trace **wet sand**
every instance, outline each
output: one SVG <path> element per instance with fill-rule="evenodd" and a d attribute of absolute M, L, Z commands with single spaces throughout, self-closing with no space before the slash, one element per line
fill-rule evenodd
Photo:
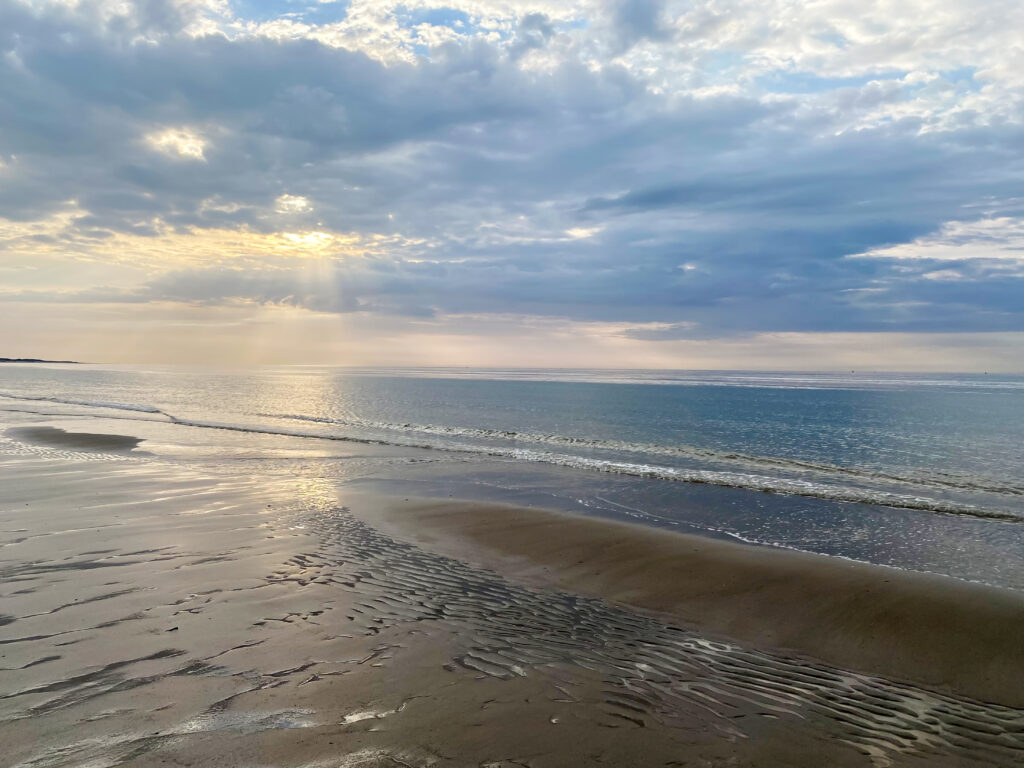
<path fill-rule="evenodd" d="M 594 596 L 620 604 L 662 612 L 695 629 L 762 648 L 801 653 L 843 667 L 926 685 L 1009 706 L 1024 707 L 1024 594 L 951 579 L 795 551 L 739 544 L 605 520 L 570 516 L 551 511 L 476 502 L 394 499 L 383 505 L 378 497 L 362 503 L 352 498 L 354 509 L 397 536 L 458 559 L 481 563 L 515 579 Z"/>
<path fill-rule="evenodd" d="M 461 504 L 419 504 L 363 494 L 315 480 L 174 464 L 76 437 L 54 446 L 39 431 L 0 438 L 0 765 L 24 768 L 182 765 L 261 766 L 821 766 L 982 766 L 1017 764 L 1024 753 L 1024 711 L 946 690 L 915 686 L 781 650 L 780 635 L 739 642 L 738 633 L 765 620 L 757 614 L 711 634 L 712 604 L 734 600 L 724 581 L 714 599 L 656 603 L 615 542 L 630 538 L 620 530 L 592 529 L 589 546 L 608 555 L 608 571 L 566 562 L 567 542 L 591 522 L 524 512 L 499 525 L 504 509 Z M 708 613 L 685 623 L 673 618 L 695 604 Z M 739 617 L 735 605 L 718 616 Z"/>
<path fill-rule="evenodd" d="M 76 432 L 69 432 L 63 429 L 49 426 L 13 427 L 5 432 L 9 437 L 32 444 L 83 451 L 114 453 L 132 452 L 143 440 L 139 438 L 125 435 Z"/>

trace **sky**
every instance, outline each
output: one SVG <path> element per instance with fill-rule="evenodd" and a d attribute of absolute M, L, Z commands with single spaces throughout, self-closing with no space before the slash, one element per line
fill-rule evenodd
<path fill-rule="evenodd" d="M 305 0 L 3 0 L 0 4 L 0 355 L 149 363 L 1024 371 L 1024 4 L 1017 0 L 440 0 L 309 2 Z"/>

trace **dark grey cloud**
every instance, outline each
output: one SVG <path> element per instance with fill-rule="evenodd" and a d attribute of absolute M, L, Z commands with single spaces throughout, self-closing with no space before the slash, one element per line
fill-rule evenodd
<path fill-rule="evenodd" d="M 548 16 L 542 13 L 530 13 L 522 17 L 516 30 L 514 43 L 509 47 L 509 54 L 513 59 L 517 59 L 529 51 L 545 48 L 556 33 L 555 25 L 551 21 Z"/>
<path fill-rule="evenodd" d="M 617 35 L 617 40 L 620 50 L 627 49 L 642 40 L 666 40 L 672 36 L 672 30 L 666 17 L 665 0 L 615 0 L 611 4 L 611 24 Z"/>

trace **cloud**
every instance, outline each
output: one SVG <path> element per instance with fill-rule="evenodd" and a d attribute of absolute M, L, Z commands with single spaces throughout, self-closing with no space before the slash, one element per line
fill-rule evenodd
<path fill-rule="evenodd" d="M 1004 261 L 1006 266 L 1024 267 L 1024 218 L 1003 216 L 984 218 L 971 221 L 953 221 L 944 223 L 938 231 L 912 241 L 875 249 L 859 254 L 854 254 L 849 258 L 868 258 L 910 260 L 956 261 Z"/>
<path fill-rule="evenodd" d="M 853 15 L 841 0 L 813 4 L 628 0 L 568 3 L 521 0 L 395 3 L 373 0 L 306 8 L 287 3 L 157 2 L 22 3 L 0 5 L 0 256 L 6 300 L 112 303 L 287 307 L 310 312 L 419 320 L 494 315 L 624 325 L 617 338 L 656 343 L 767 333 L 1004 332 L 1024 329 L 1020 300 L 1023 201 L 1024 85 L 1013 31 L 1024 23 L 1020 3 L 919 0 Z"/>
<path fill-rule="evenodd" d="M 149 133 L 143 138 L 152 148 L 169 156 L 189 160 L 205 161 L 204 152 L 207 142 L 200 134 L 188 128 L 168 128 Z"/>
<path fill-rule="evenodd" d="M 312 211 L 314 207 L 308 198 L 298 195 L 283 194 L 275 200 L 275 208 L 278 213 L 303 213 Z"/>
<path fill-rule="evenodd" d="M 662 41 L 671 38 L 671 32 L 666 17 L 666 0 L 614 0 L 610 5 L 612 27 L 618 34 L 619 44 L 623 49 L 627 49 L 641 40 Z"/>

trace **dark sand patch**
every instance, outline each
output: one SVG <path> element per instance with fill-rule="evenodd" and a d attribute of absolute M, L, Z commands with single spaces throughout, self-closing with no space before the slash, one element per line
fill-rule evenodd
<path fill-rule="evenodd" d="M 141 438 L 126 435 L 91 433 L 69 432 L 63 429 L 46 426 L 30 426 L 6 429 L 6 435 L 20 441 L 51 447 L 75 450 L 111 453 L 125 453 L 133 450 L 142 442 Z"/>
<path fill-rule="evenodd" d="M 794 651 L 838 666 L 922 685 L 1012 707 L 1024 707 L 1024 642 L 1024 595 L 938 576 L 903 571 L 805 553 L 736 544 L 604 520 L 573 517 L 548 511 L 491 504 L 394 498 L 387 505 L 354 503 L 356 514 L 366 514 L 391 533 L 443 554 L 483 565 L 534 584 L 552 586 L 666 614 L 687 625 L 761 649 Z"/>

